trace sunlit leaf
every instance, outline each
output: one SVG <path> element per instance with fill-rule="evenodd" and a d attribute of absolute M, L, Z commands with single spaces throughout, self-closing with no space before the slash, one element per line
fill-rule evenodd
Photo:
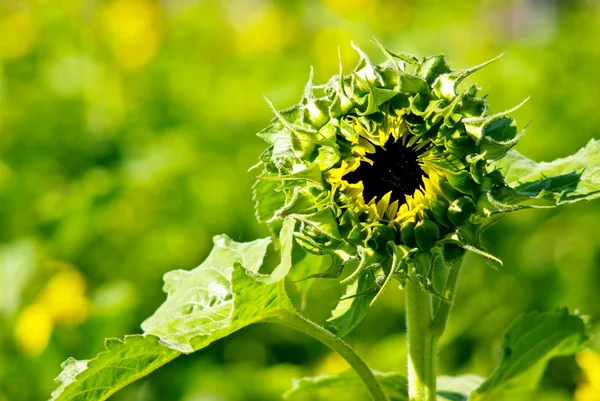
<path fill-rule="evenodd" d="M 557 356 L 573 354 L 582 350 L 589 338 L 585 321 L 580 316 L 569 314 L 566 310 L 562 309 L 552 313 L 543 313 L 533 312 L 523 315 L 516 319 L 506 333 L 502 343 L 502 353 L 500 361 L 493 373 L 475 390 L 470 394 L 469 401 L 477 401 L 484 400 L 493 394 L 534 389 L 537 385 L 549 360 Z"/>
<path fill-rule="evenodd" d="M 507 205 L 512 205 L 549 206 L 595 199 L 600 197 L 600 140 L 591 140 L 586 146 L 573 155 L 550 162 L 537 163 L 527 158 L 515 151 L 509 151 L 505 157 L 495 162 L 494 167 L 500 170 L 506 182 L 514 191 L 500 190 L 491 194 L 494 198 Z"/>
<path fill-rule="evenodd" d="M 194 352 L 231 333 L 251 324 L 273 318 L 283 311 L 291 311 L 292 307 L 285 291 L 283 279 L 290 268 L 294 220 L 286 220 L 280 236 L 282 257 L 279 266 L 269 275 L 259 273 L 270 239 L 262 239 L 246 243 L 237 243 L 223 235 L 214 238 L 214 248 L 204 262 L 194 270 L 171 272 L 165 275 L 165 290 L 168 294 L 167 299 L 154 315 L 143 323 L 144 335 L 127 336 L 124 340 L 111 339 L 106 342 L 106 350 L 90 361 L 77 361 L 71 358 L 63 364 L 63 371 L 57 379 L 61 386 L 52 394 L 52 401 L 102 401 L 126 385 L 146 375 L 182 353 Z"/>
<path fill-rule="evenodd" d="M 125 337 L 123 341 L 116 339 L 107 339 L 106 344 L 106 351 L 99 354 L 93 359 L 80 361 L 70 358 L 62 364 L 63 370 L 56 380 L 61 386 L 52 393 L 51 401 L 91 401 L 104 400 L 114 393 L 128 384 L 146 375 L 180 355 L 180 352 L 163 345 L 157 337 L 151 336 L 134 335 Z"/>

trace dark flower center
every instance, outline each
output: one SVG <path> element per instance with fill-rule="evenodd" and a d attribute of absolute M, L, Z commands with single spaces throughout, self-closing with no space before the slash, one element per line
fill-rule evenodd
<path fill-rule="evenodd" d="M 395 141 L 391 136 L 389 141 L 385 145 L 385 149 L 377 147 L 375 153 L 368 156 L 373 162 L 373 166 L 363 161 L 356 170 L 345 175 L 344 179 L 351 183 L 363 182 L 364 188 L 363 197 L 367 203 L 376 195 L 379 199 L 392 190 L 391 201 L 398 200 L 400 205 L 406 203 L 404 195 L 412 195 L 423 183 L 423 178 L 427 176 L 419 165 L 418 158 L 427 148 L 417 150 L 404 146 L 401 141 Z"/>

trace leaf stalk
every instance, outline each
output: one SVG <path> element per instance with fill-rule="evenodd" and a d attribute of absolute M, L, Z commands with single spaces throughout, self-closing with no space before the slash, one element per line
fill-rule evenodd
<path fill-rule="evenodd" d="M 445 331 L 451 310 L 454 304 L 454 300 L 461 269 L 464 259 L 464 257 L 453 263 L 446 263 L 448 270 L 449 268 L 444 289 L 442 293 L 443 298 L 440 302 L 436 310 L 431 323 L 431 331 L 433 336 L 438 340 L 439 340 Z"/>
<path fill-rule="evenodd" d="M 267 321 L 277 323 L 301 332 L 314 338 L 324 344 L 344 358 L 355 371 L 364 383 L 373 401 L 390 401 L 371 370 L 358 354 L 345 342 L 334 334 L 317 324 L 295 313 L 288 311 L 282 311 L 282 313 Z"/>

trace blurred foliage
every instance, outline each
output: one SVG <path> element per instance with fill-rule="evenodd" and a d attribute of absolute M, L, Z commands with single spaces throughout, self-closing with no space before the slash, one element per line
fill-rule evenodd
<path fill-rule="evenodd" d="M 592 40 L 600 35 L 600 3 L 592 0 L 488 0 L 484 1 L 332 0 L 312 1 L 224 0 L 0 0 L 0 401 L 40 400 L 48 398 L 63 360 L 70 356 L 87 359 L 101 349 L 104 337 L 139 332 L 139 323 L 162 302 L 161 275 L 175 268 L 192 269 L 207 255 L 213 235 L 224 232 L 236 240 L 250 240 L 267 233 L 254 219 L 250 189 L 255 173 L 248 172 L 265 146 L 253 133 L 266 126 L 272 115 L 262 98 L 263 92 L 281 109 L 297 101 L 312 64 L 318 83 L 338 72 L 338 53 L 346 71 L 357 61 L 349 40 L 366 49 L 373 34 L 391 49 L 422 55 L 444 52 L 457 68 L 473 65 L 506 51 L 505 57 L 471 78 L 489 93 L 494 112 L 509 108 L 531 94 L 532 100 L 515 114 L 521 125 L 534 120 L 517 149 L 539 161 L 573 153 L 593 137 L 599 137 L 597 67 L 600 63 L 600 48 Z M 517 314 L 534 309 L 549 310 L 564 305 L 590 315 L 593 324 L 600 322 L 600 238 L 597 234 L 600 208 L 593 202 L 548 212 L 521 212 L 506 218 L 486 233 L 488 248 L 506 262 L 501 270 L 493 270 L 477 257 L 469 257 L 459 289 L 456 306 L 440 357 L 441 374 L 489 373 L 495 364 L 503 332 Z M 195 355 L 178 360 L 112 398 L 116 400 L 218 401 L 223 400 L 276 400 L 291 386 L 292 377 L 344 370 L 344 363 L 312 340 L 275 326 L 255 325 Z M 405 372 L 403 299 L 399 290 L 391 289 L 348 338 L 375 369 Z M 598 357 L 594 353 L 553 361 L 544 379 L 539 401 L 600 400 Z M 334 302 L 326 296 L 328 282 L 318 282 L 306 301 L 307 313 L 319 316 L 319 305 Z"/>

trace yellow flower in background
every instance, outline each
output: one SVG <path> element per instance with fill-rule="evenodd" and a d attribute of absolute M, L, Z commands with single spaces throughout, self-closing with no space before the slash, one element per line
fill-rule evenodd
<path fill-rule="evenodd" d="M 575 401 L 600 401 L 600 355 L 592 350 L 588 349 L 576 355 L 577 362 L 582 370 L 584 381 L 578 385 L 575 394 Z"/>
<path fill-rule="evenodd" d="M 12 12 L 5 15 L 4 17 L 0 16 L 0 59 L 17 59 L 29 53 L 35 42 L 36 37 L 34 24 L 30 15 L 26 13 L 16 12 Z"/>
<path fill-rule="evenodd" d="M 159 47 L 162 35 L 161 12 L 159 5 L 153 0 L 114 0 L 105 7 L 102 14 L 102 23 L 106 32 L 108 41 L 117 60 L 124 69 L 137 69 L 148 63 L 155 55 Z"/>
<path fill-rule="evenodd" d="M 382 33 L 392 33 L 399 32 L 406 24 L 410 19 L 410 6 L 403 0 L 322 0 L 322 4 L 329 10 L 336 14 L 344 20 L 348 20 L 356 22 L 366 22 L 378 31 Z"/>
<path fill-rule="evenodd" d="M 89 301 L 85 294 L 86 288 L 84 277 L 78 271 L 71 267 L 61 269 L 49 280 L 36 297 L 33 302 L 22 311 L 18 317 L 14 332 L 15 342 L 22 352 L 31 357 L 35 357 L 41 354 L 47 347 L 53 330 L 56 325 L 75 325 L 82 322 L 88 316 L 89 306 Z"/>
<path fill-rule="evenodd" d="M 89 302 L 85 295 L 86 286 L 83 276 L 75 269 L 70 268 L 59 272 L 54 277 L 53 276 L 37 297 L 37 301 L 45 307 L 52 318 L 54 322 L 71 325 L 77 324 L 83 321 L 87 316 L 89 308 Z"/>
<path fill-rule="evenodd" d="M 330 352 L 318 363 L 314 370 L 314 375 L 321 375 L 325 374 L 338 373 L 347 370 L 349 366 L 348 362 L 345 360 L 338 354 L 334 352 Z"/>
<path fill-rule="evenodd" d="M 374 7 L 373 0 L 323 0 L 323 3 L 326 7 L 347 18 L 356 18 L 360 19 L 364 18 L 365 14 L 370 13 L 373 7 Z"/>
<path fill-rule="evenodd" d="M 31 357 L 36 357 L 42 353 L 48 345 L 53 328 L 53 323 L 52 318 L 47 309 L 42 305 L 35 303 L 25 308 L 18 317 L 15 327 L 14 335 L 16 344 L 22 352 Z"/>
<path fill-rule="evenodd" d="M 289 44 L 294 35 L 294 20 L 278 7 L 273 6 L 258 8 L 245 17 L 243 21 L 239 21 L 232 27 L 236 29 L 237 37 L 237 48 L 238 52 L 244 55 L 258 55 L 266 53 L 281 51 L 285 46 Z"/>

